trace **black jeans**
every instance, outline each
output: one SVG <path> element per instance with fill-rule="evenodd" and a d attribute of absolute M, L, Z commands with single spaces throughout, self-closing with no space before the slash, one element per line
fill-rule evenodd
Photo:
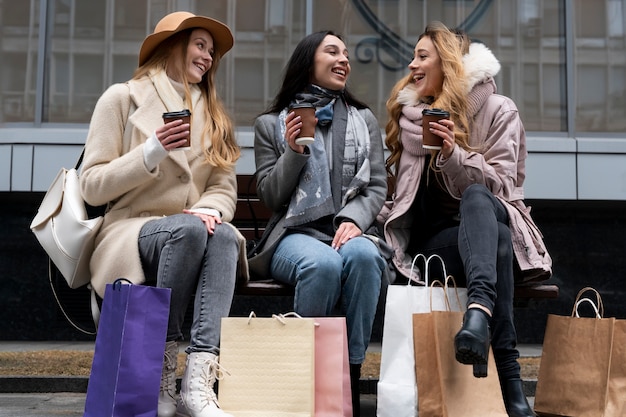
<path fill-rule="evenodd" d="M 492 316 L 490 325 L 492 339 L 491 343 L 500 379 L 502 381 L 520 377 L 519 353 L 516 347 L 517 337 L 513 319 L 514 273 L 513 267 L 514 257 L 506 209 L 485 186 L 475 184 L 466 189 L 462 197 L 460 207 L 460 225 L 446 228 L 426 239 L 420 251 L 426 255 L 437 254 L 444 259 L 448 275 L 453 275 L 459 286 L 467 285 L 469 304 L 477 303 L 490 309 Z"/>

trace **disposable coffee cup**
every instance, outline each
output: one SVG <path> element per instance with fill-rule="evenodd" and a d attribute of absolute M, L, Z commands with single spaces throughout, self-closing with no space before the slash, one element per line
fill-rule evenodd
<path fill-rule="evenodd" d="M 174 150 L 187 150 L 191 149 L 190 137 L 191 131 L 191 126 L 190 122 L 191 114 L 190 110 L 186 109 L 185 110 L 173 112 L 169 112 L 163 113 L 162 117 L 165 124 L 175 120 L 181 119 L 185 125 L 185 123 L 190 124 L 189 131 L 189 135 L 181 146 L 173 149 Z"/>
<path fill-rule="evenodd" d="M 292 107 L 291 110 L 301 117 L 302 127 L 300 132 L 295 141 L 296 144 L 302 146 L 312 144 L 314 141 L 316 121 L 315 116 L 315 107 Z"/>
<path fill-rule="evenodd" d="M 432 109 L 426 109 L 422 111 L 422 120 L 423 142 L 423 148 L 428 149 L 441 150 L 443 143 L 443 138 L 434 134 L 430 131 L 430 127 L 429 123 L 438 121 L 442 119 L 448 119 L 450 116 L 449 112 L 441 109 L 434 108 Z"/>

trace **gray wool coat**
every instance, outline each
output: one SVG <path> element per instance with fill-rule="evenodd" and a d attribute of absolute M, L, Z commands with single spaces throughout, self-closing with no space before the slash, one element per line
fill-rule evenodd
<path fill-rule="evenodd" d="M 287 206 L 299 180 L 301 171 L 310 156 L 294 152 L 288 145 L 284 153 L 280 151 L 275 142 L 275 130 L 277 126 L 277 114 L 264 114 L 257 118 L 254 125 L 255 137 L 255 153 L 257 184 L 257 193 L 261 199 L 273 212 L 265 232 L 265 241 L 260 252 L 248 260 L 250 271 L 262 277 L 269 277 L 269 266 L 277 244 L 285 233 L 284 221 Z M 387 177 L 385 169 L 382 136 L 377 120 L 369 109 L 358 110 L 366 122 L 369 130 L 371 147 L 369 154 L 371 166 L 371 179 L 369 185 L 337 211 L 333 221 L 336 228 L 344 218 L 353 222 L 364 232 L 370 230 L 385 200 L 387 192 Z M 333 166 L 342 166 L 343 147 L 338 152 L 336 146 L 333 152 Z M 333 191 L 337 189 L 336 183 L 333 187 Z"/>

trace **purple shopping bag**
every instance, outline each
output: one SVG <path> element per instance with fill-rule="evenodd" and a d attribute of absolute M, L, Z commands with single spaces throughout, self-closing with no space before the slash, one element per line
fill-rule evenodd
<path fill-rule="evenodd" d="M 94 356 L 87 390 L 84 417 L 156 417 L 159 391 L 169 314 L 170 289 L 128 284 L 119 279 L 106 287 L 95 345 Z"/>

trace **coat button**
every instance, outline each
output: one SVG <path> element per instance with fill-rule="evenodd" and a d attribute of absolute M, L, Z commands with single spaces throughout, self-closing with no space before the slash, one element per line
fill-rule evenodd
<path fill-rule="evenodd" d="M 184 174 L 180 176 L 180 181 L 183 183 L 188 183 L 190 179 L 190 178 L 188 174 Z"/>

